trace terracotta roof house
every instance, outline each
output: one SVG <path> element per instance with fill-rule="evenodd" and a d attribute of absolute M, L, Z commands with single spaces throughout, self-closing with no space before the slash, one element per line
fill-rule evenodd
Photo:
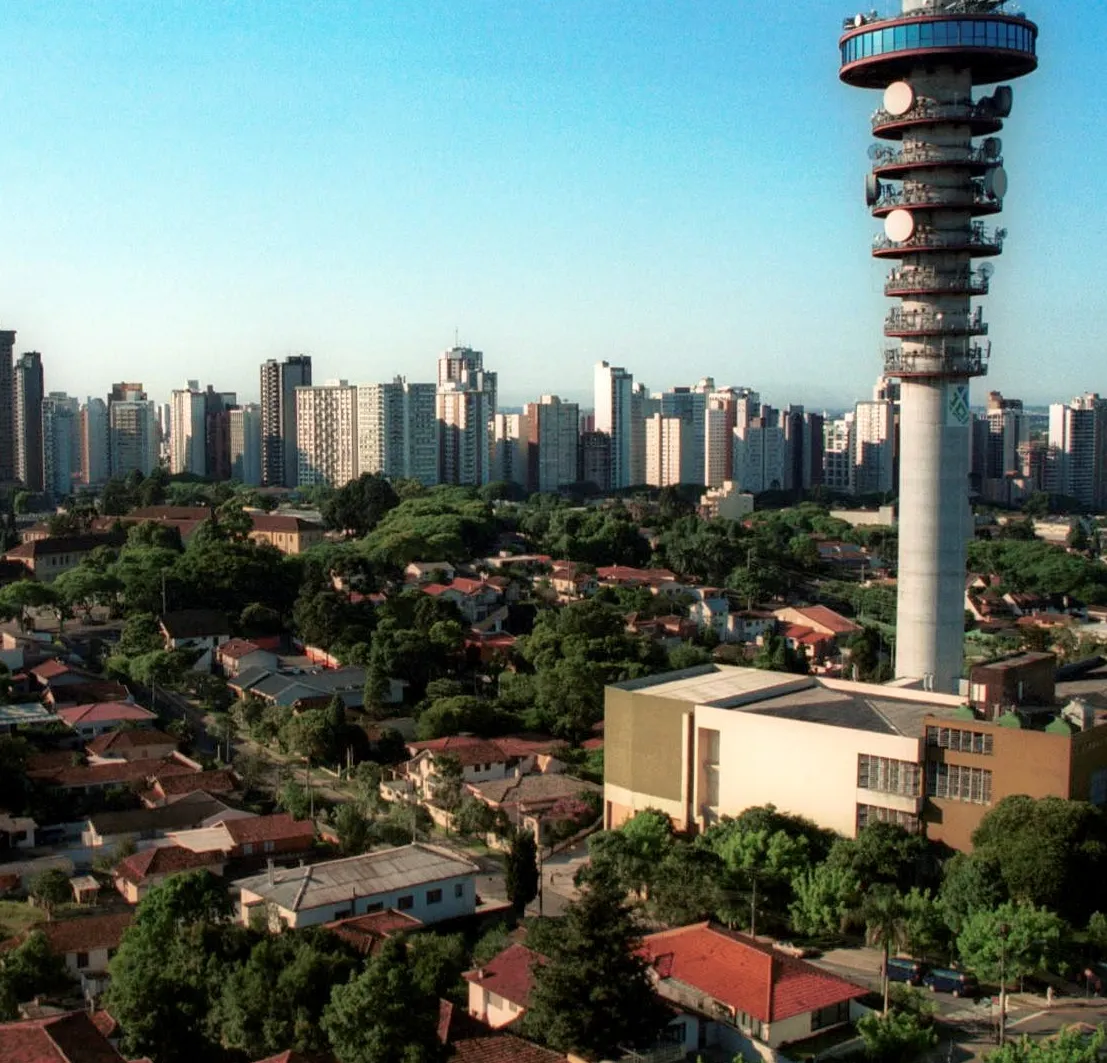
<path fill-rule="evenodd" d="M 819 633 L 837 637 L 848 636 L 859 632 L 863 629 L 854 622 L 823 605 L 815 605 L 803 607 L 790 606 L 775 610 L 775 615 L 781 622 L 797 624 L 808 627 Z"/>
<path fill-rule="evenodd" d="M 43 695 L 44 703 L 52 707 L 59 707 L 103 702 L 132 701 L 132 696 L 126 686 L 118 681 L 97 678 L 87 679 L 81 677 L 79 681 L 50 682 Z"/>
<path fill-rule="evenodd" d="M 45 1018 L 0 1024 L 0 1059 L 7 1063 L 127 1063 L 99 1030 L 87 1012 L 81 1011 Z"/>
<path fill-rule="evenodd" d="M 234 845 L 227 854 L 233 858 L 244 858 L 261 855 L 274 855 L 305 851 L 311 848 L 314 838 L 314 825 L 311 820 L 297 820 L 287 813 L 224 820 L 222 824 Z"/>
<path fill-rule="evenodd" d="M 130 702 L 110 701 L 63 707 L 56 710 L 56 715 L 82 738 L 90 739 L 105 732 L 115 730 L 125 723 L 141 725 L 153 725 L 157 720 L 156 714 Z"/>
<path fill-rule="evenodd" d="M 189 773 L 150 771 L 150 787 L 142 793 L 142 802 L 149 808 L 154 808 L 160 805 L 169 804 L 186 796 L 201 791 L 208 794 L 224 794 L 232 792 L 237 789 L 238 781 L 233 771 L 227 767 L 205 771 L 197 771 Z"/>
<path fill-rule="evenodd" d="M 776 1050 L 783 1044 L 801 1041 L 825 1029 L 849 1022 L 851 1003 L 867 994 L 869 989 L 826 972 L 808 962 L 785 955 L 770 946 L 707 922 L 646 936 L 641 951 L 649 962 L 658 994 L 685 1012 L 687 1041 L 700 1036 L 699 1023 L 708 1022 L 707 1043 L 716 1043 L 750 1058 L 753 1051 L 763 1056 L 765 1048 Z"/>
<path fill-rule="evenodd" d="M 57 659 L 50 659 L 28 669 L 28 673 L 43 687 L 51 683 L 82 682 L 91 677 L 70 665 Z"/>
<path fill-rule="evenodd" d="M 109 760 L 94 764 L 53 764 L 49 766 L 33 766 L 28 769 L 27 776 L 45 785 L 61 789 L 91 792 L 117 786 L 148 785 L 154 777 L 165 779 L 173 775 L 200 774 L 200 765 L 177 752 L 161 760 Z"/>
<path fill-rule="evenodd" d="M 151 840 L 172 832 L 213 825 L 237 817 L 249 818 L 252 814 L 233 809 L 209 794 L 198 791 L 171 804 L 149 809 L 145 808 L 114 812 L 97 813 L 89 817 L 81 834 L 82 845 L 89 848 L 113 846 L 125 841 Z"/>
<path fill-rule="evenodd" d="M 564 771 L 564 764 L 553 755 L 565 744 L 555 740 L 507 736 L 495 739 L 483 739 L 470 735 L 458 735 L 433 740 L 409 742 L 407 747 L 413 758 L 401 768 L 401 773 L 414 790 L 425 797 L 431 797 L 438 780 L 437 758 L 446 755 L 454 757 L 462 764 L 462 782 L 476 784 L 536 772 L 554 774 Z"/>
<path fill-rule="evenodd" d="M 503 602 L 503 590 L 486 580 L 476 580 L 457 576 L 450 584 L 432 583 L 422 585 L 421 590 L 427 595 L 453 602 L 469 624 L 476 624 L 484 620 Z"/>
<path fill-rule="evenodd" d="M 40 582 L 51 582 L 64 572 L 76 567 L 95 549 L 101 546 L 118 546 L 123 540 L 121 536 L 113 533 L 101 534 L 90 533 L 82 535 L 52 537 L 24 543 L 8 551 L 3 555 L 4 559 L 21 563 Z"/>
<path fill-rule="evenodd" d="M 90 757 L 105 760 L 126 760 L 133 761 L 155 759 L 160 760 L 173 754 L 177 748 L 177 742 L 172 736 L 160 731 L 151 729 L 128 729 L 103 733 L 86 743 L 86 751 Z"/>
<path fill-rule="evenodd" d="M 35 928 L 42 931 L 52 953 L 64 959 L 67 968 L 74 976 L 83 980 L 87 989 L 95 993 L 100 991 L 109 960 L 119 945 L 124 932 L 133 920 L 133 912 L 79 916 L 47 922 Z M 0 944 L 0 951 L 9 946 L 21 944 L 28 935 Z"/>
<path fill-rule="evenodd" d="M 232 677 L 240 675 L 248 668 L 260 668 L 268 671 L 276 669 L 279 659 L 277 654 L 249 640 L 240 638 L 233 638 L 216 648 L 214 656 L 215 663 L 222 669 L 225 676 Z"/>
<path fill-rule="evenodd" d="M 217 875 L 222 875 L 226 858 L 222 851 L 195 852 L 182 846 L 171 845 L 156 847 L 135 853 L 121 861 L 115 869 L 115 886 L 128 902 L 136 905 L 150 889 L 175 874 L 198 869 L 206 869 Z"/>
<path fill-rule="evenodd" d="M 461 1037 L 452 1043 L 448 1059 L 453 1063 L 565 1063 L 566 1057 L 557 1052 L 537 1045 L 505 1032 L 497 1032 Z"/>
<path fill-rule="evenodd" d="M 468 1014 L 493 1029 L 500 1029 L 518 1020 L 527 1009 L 534 984 L 533 969 L 546 961 L 543 956 L 522 944 L 516 943 L 509 946 L 482 967 L 465 972 L 463 976 L 468 985 Z"/>
<path fill-rule="evenodd" d="M 572 601 L 594 594 L 598 587 L 596 575 L 590 571 L 585 571 L 578 563 L 567 561 L 553 561 L 549 579 L 551 586 L 561 601 Z"/>
<path fill-rule="evenodd" d="M 381 943 L 385 940 L 403 933 L 416 931 L 424 927 L 421 921 L 405 913 L 393 910 L 384 910 L 370 914 L 356 916 L 324 924 L 324 928 L 330 931 L 367 955 L 372 954 L 379 950 Z"/>
<path fill-rule="evenodd" d="M 193 671 L 210 671 L 215 649 L 229 640 L 231 634 L 229 621 L 225 614 L 216 610 L 200 609 L 190 609 L 167 613 L 159 617 L 159 625 L 165 640 L 165 649 L 187 649 L 200 651 L 200 655 L 193 665 Z"/>
<path fill-rule="evenodd" d="M 560 774 L 532 774 L 467 785 L 468 792 L 495 810 L 503 812 L 511 823 L 525 830 L 531 830 L 540 841 L 546 842 L 553 821 L 560 822 L 576 818 L 587 819 L 588 804 L 576 800 L 583 794 L 602 794 L 602 786 Z M 569 815 L 570 805 L 575 815 Z"/>

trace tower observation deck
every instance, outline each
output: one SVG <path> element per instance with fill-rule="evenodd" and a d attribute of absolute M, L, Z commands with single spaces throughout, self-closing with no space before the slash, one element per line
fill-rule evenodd
<path fill-rule="evenodd" d="M 891 17 L 861 14 L 846 20 L 840 42 L 840 80 L 857 87 L 883 90 L 883 101 L 872 117 L 871 169 L 865 184 L 866 203 L 885 230 L 874 239 L 872 255 L 892 262 L 884 293 L 900 301 L 885 320 L 884 372 L 901 380 L 900 433 L 900 510 L 896 676 L 918 678 L 937 691 L 957 692 L 963 664 L 963 612 L 966 542 L 972 531 L 968 497 L 970 430 L 969 384 L 972 378 L 986 374 L 990 351 L 982 309 L 972 300 L 988 293 L 993 266 L 986 260 L 1001 253 L 1006 233 L 990 220 L 1001 211 L 1008 184 L 998 135 L 1014 104 L 1011 87 L 1002 84 L 989 94 L 973 91 L 1035 71 L 1038 27 L 1001 0 L 903 0 L 902 14 Z"/>

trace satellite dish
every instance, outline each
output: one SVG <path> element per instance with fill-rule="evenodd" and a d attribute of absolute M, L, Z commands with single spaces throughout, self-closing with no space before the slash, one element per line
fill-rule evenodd
<path fill-rule="evenodd" d="M 909 240 L 915 231 L 915 220 L 913 214 L 908 210 L 898 209 L 891 212 L 885 219 L 885 234 L 891 241 L 899 243 Z"/>
<path fill-rule="evenodd" d="M 865 24 L 865 18 L 863 14 L 859 13 L 854 17 L 853 23 L 856 28 L 859 28 Z"/>
<path fill-rule="evenodd" d="M 983 143 L 983 153 L 986 158 L 992 160 L 998 159 L 1001 155 L 1002 151 L 1002 141 L 997 137 L 987 137 Z"/>
<path fill-rule="evenodd" d="M 870 173 L 866 176 L 865 187 L 865 192 L 866 202 L 869 207 L 874 206 L 879 199 L 882 191 L 881 185 L 875 174 Z"/>
<path fill-rule="evenodd" d="M 1008 189 L 1008 179 L 1005 169 L 1000 165 L 988 171 L 984 179 L 984 191 L 990 199 L 1001 201 L 1005 196 Z"/>
<path fill-rule="evenodd" d="M 884 109 L 893 116 L 901 116 L 911 110 L 915 103 L 915 94 L 911 85 L 905 81 L 898 81 L 889 85 L 885 91 L 883 99 Z"/>
<path fill-rule="evenodd" d="M 994 266 L 990 263 L 983 263 L 978 269 L 979 275 L 987 282 L 994 274 Z"/>
<path fill-rule="evenodd" d="M 875 162 L 884 160 L 892 150 L 886 146 L 873 143 L 869 148 L 867 153 L 870 160 Z"/>
<path fill-rule="evenodd" d="M 991 98 L 996 115 L 1001 118 L 1005 118 L 1009 116 L 1011 112 L 1013 104 L 1013 89 L 1009 86 L 999 86 Z"/>

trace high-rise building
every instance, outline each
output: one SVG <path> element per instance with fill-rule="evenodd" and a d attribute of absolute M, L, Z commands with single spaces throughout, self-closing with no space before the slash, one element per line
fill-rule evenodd
<path fill-rule="evenodd" d="M 873 167 L 866 179 L 866 199 L 875 216 L 884 219 L 884 233 L 874 241 L 873 255 L 894 262 L 884 292 L 901 302 L 886 318 L 884 334 L 897 342 L 885 351 L 885 374 L 900 381 L 901 453 L 896 676 L 916 679 L 938 691 L 957 691 L 962 673 L 966 545 L 971 525 L 968 501 L 971 411 L 969 393 L 971 378 L 985 374 L 989 350 L 980 340 L 988 331 L 973 297 L 988 293 L 991 269 L 974 270 L 973 259 L 999 255 L 1007 232 L 987 227 L 985 219 L 999 212 L 1008 186 L 998 134 L 1012 109 L 1013 93 L 1007 85 L 974 100 L 974 89 L 1031 73 L 1036 67 L 1037 26 L 1021 14 L 1005 11 L 1003 0 L 903 0 L 901 13 L 887 17 L 860 14 L 850 19 L 840 39 L 840 80 L 857 87 L 883 90 L 883 104 L 872 117 L 872 133 L 886 143 L 870 150 Z"/>
<path fill-rule="evenodd" d="M 358 473 L 378 473 L 390 479 L 407 478 L 430 486 L 438 483 L 439 429 L 436 411 L 436 384 L 410 383 L 400 376 L 391 382 L 358 386 Z"/>
<path fill-rule="evenodd" d="M 733 478 L 743 492 L 754 494 L 784 489 L 787 464 L 787 451 L 783 429 L 779 424 L 779 413 L 770 407 L 762 407 L 761 413 L 752 417 L 744 424 L 741 415 L 734 434 Z"/>
<path fill-rule="evenodd" d="M 467 347 L 455 347 L 444 352 L 439 358 L 436 401 L 436 414 L 439 427 L 439 481 L 443 483 L 477 486 L 490 481 L 489 465 L 492 421 L 496 412 L 497 390 L 497 374 L 483 368 L 483 353 Z"/>
<path fill-rule="evenodd" d="M 261 408 L 259 404 L 247 404 L 226 411 L 228 426 L 228 454 L 230 465 L 230 478 L 248 486 L 260 486 L 262 481 L 261 474 Z"/>
<path fill-rule="evenodd" d="M 108 410 L 109 448 L 109 466 L 111 477 L 124 477 L 136 469 L 146 477 L 158 464 L 158 433 L 155 404 L 146 399 L 140 384 L 137 390 L 120 392 L 118 398 L 114 388 Z"/>
<path fill-rule="evenodd" d="M 1107 401 L 1094 392 L 1077 397 L 1069 404 L 1054 404 L 1050 406 L 1049 433 L 1051 489 L 1075 499 L 1083 506 L 1095 511 L 1107 507 Z"/>
<path fill-rule="evenodd" d="M 582 484 L 594 484 L 601 494 L 606 494 L 612 489 L 611 456 L 611 439 L 606 433 L 595 431 L 583 431 L 580 437 L 580 469 L 578 479 Z"/>
<path fill-rule="evenodd" d="M 576 403 L 564 402 L 556 395 L 542 395 L 538 403 L 527 404 L 524 409 L 530 435 L 528 487 L 531 491 L 550 493 L 576 482 L 579 476 L 579 407 Z"/>
<path fill-rule="evenodd" d="M 531 461 L 530 424 L 526 414 L 496 413 L 493 419 L 489 476 L 490 482 L 500 482 L 516 484 L 525 491 L 529 489 Z"/>
<path fill-rule="evenodd" d="M 660 412 L 661 403 L 659 398 L 651 395 L 644 384 L 637 384 L 632 388 L 631 401 L 631 453 L 630 484 L 639 485 L 646 483 L 646 420 Z"/>
<path fill-rule="evenodd" d="M 171 394 L 169 469 L 171 474 L 193 474 L 199 476 L 206 476 L 205 417 L 205 397 L 197 381 L 189 381 L 187 388 L 173 390 Z"/>
<path fill-rule="evenodd" d="M 805 411 L 803 406 L 789 406 L 781 414 L 781 424 L 784 431 L 787 453 L 786 457 L 785 488 L 799 494 L 822 484 L 824 436 L 824 420 L 823 415 Z"/>
<path fill-rule="evenodd" d="M 203 394 L 204 404 L 204 435 L 205 475 L 210 479 L 222 482 L 231 478 L 230 421 L 229 412 L 237 406 L 237 394 L 233 392 L 217 392 L 209 385 Z"/>
<path fill-rule="evenodd" d="M 687 469 L 686 451 L 691 448 L 693 428 L 691 422 L 680 416 L 665 416 L 659 412 L 645 420 L 645 484 L 658 487 L 675 486 L 688 480 L 682 479 Z M 698 466 L 702 469 L 702 459 Z"/>
<path fill-rule="evenodd" d="M 855 407 L 853 427 L 853 469 L 851 491 L 860 495 L 886 494 L 894 490 L 894 404 L 888 401 L 858 402 Z"/>
<path fill-rule="evenodd" d="M 607 361 L 601 361 L 594 367 L 594 417 L 595 431 L 607 435 L 609 442 L 610 489 L 618 489 L 633 486 L 633 463 L 635 436 L 634 413 L 634 377 L 623 368 L 611 366 Z"/>
<path fill-rule="evenodd" d="M 297 427 L 297 388 L 310 386 L 312 382 L 312 364 L 310 355 L 288 356 L 282 363 L 271 359 L 262 364 L 260 373 L 262 432 L 262 477 L 264 486 L 296 486 L 300 462 L 296 453 Z"/>
<path fill-rule="evenodd" d="M 694 484 L 704 481 L 705 469 L 706 412 L 710 396 L 716 392 L 714 380 L 706 378 L 693 387 L 675 387 L 658 395 L 660 403 L 660 412 L 664 417 L 679 417 L 686 425 L 685 444 L 682 450 L 682 465 L 679 482 Z"/>
<path fill-rule="evenodd" d="M 79 450 L 76 445 L 78 434 L 78 402 L 62 393 L 52 393 L 43 399 L 42 406 L 43 490 L 56 499 L 64 498 L 72 493 L 74 477 L 76 473 L 75 455 Z"/>
<path fill-rule="evenodd" d="M 109 456 L 109 427 L 107 403 L 102 399 L 90 396 L 80 410 L 79 424 L 80 468 L 80 480 L 87 485 L 99 485 L 105 483 L 110 477 Z"/>
<path fill-rule="evenodd" d="M 344 381 L 332 381 L 320 386 L 303 386 L 296 389 L 296 449 L 299 463 L 297 483 L 300 487 L 324 484 L 339 488 L 358 476 L 357 388 Z"/>
<path fill-rule="evenodd" d="M 13 416 L 14 410 L 14 368 L 13 363 L 16 332 L 12 330 L 0 330 L 0 483 L 10 483 L 15 480 L 16 472 L 15 437 Z"/>
<path fill-rule="evenodd" d="M 29 491 L 43 491 L 43 476 L 42 404 L 45 396 L 42 360 L 39 352 L 34 351 L 21 354 L 14 367 L 14 420 L 16 476 Z"/>

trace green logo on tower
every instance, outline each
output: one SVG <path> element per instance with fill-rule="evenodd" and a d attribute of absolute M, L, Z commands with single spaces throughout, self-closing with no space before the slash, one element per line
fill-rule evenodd
<path fill-rule="evenodd" d="M 967 426 L 971 418 L 971 412 L 969 402 L 969 387 L 965 385 L 958 385 L 951 388 L 949 392 L 948 411 L 948 425 Z"/>

